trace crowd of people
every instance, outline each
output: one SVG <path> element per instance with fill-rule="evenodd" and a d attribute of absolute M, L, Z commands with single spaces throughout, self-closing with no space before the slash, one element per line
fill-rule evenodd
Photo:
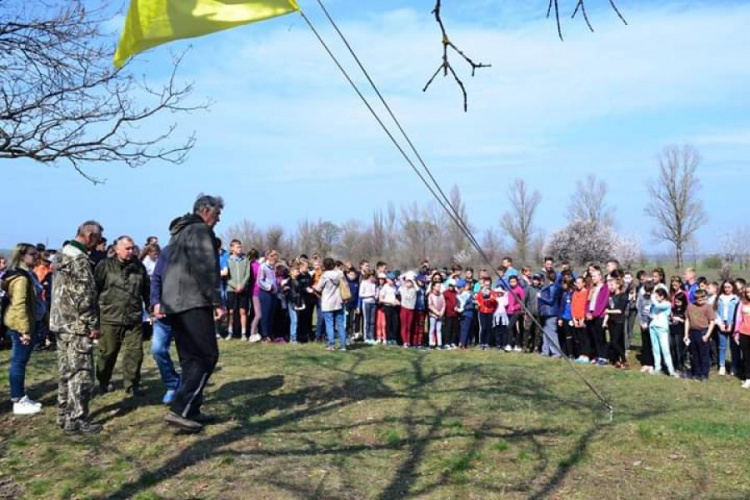
<path fill-rule="evenodd" d="M 18 244 L 8 265 L 0 258 L 3 325 L 12 348 L 9 381 L 14 414 L 37 414 L 42 407 L 25 393 L 25 368 L 34 349 L 57 349 L 59 369 L 58 423 L 66 433 L 96 433 L 102 427 L 90 421 L 88 407 L 91 396 L 116 390 L 111 379 L 120 350 L 125 393 L 133 397 L 142 396 L 141 375 L 144 339 L 151 338 L 151 351 L 165 388 L 163 402 L 170 407 L 165 421 L 176 429 L 197 433 L 211 417 L 201 413 L 202 392 L 219 359 L 218 341 L 236 339 L 250 342 L 297 343 L 320 342 L 329 350 L 345 351 L 355 343 L 417 349 L 494 349 L 507 353 L 533 353 L 552 358 L 569 358 L 572 362 L 630 370 L 630 348 L 639 325 L 641 372 L 706 381 L 713 365 L 720 375 L 730 374 L 743 380 L 742 388 L 750 388 L 750 289 L 742 278 L 718 284 L 697 276 L 693 268 L 667 280 L 663 268 L 633 273 L 610 259 L 603 268 L 593 263 L 580 273 L 564 262 L 558 267 L 552 258 L 545 259 L 543 268 L 535 272 L 529 267 L 515 268 L 511 257 L 505 257 L 498 269 L 440 268 L 425 260 L 418 269 L 402 272 L 383 262 L 360 261 L 357 265 L 317 255 L 283 259 L 277 251 L 244 250 L 241 240 L 231 240 L 227 252 L 213 231 L 224 205 L 220 197 L 200 196 L 191 212 L 170 223 L 170 243 L 162 249 L 157 238 L 151 236 L 140 250 L 131 236 L 121 236 L 108 247 L 100 223 L 88 220 L 58 253 L 41 245 Z M 181 368 L 176 368 L 169 353 L 174 340 Z"/>

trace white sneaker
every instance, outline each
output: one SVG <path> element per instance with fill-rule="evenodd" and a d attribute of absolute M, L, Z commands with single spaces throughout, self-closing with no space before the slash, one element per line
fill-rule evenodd
<path fill-rule="evenodd" d="M 506 345 L 504 348 L 504 351 L 507 352 L 511 352 L 512 350 L 511 346 L 510 345 Z"/>
<path fill-rule="evenodd" d="M 254 343 L 260 342 L 261 338 L 262 337 L 258 334 L 254 334 L 249 337 L 249 342 Z"/>
<path fill-rule="evenodd" d="M 18 401 L 13 403 L 13 413 L 16 415 L 32 415 L 41 412 L 41 404 L 30 400 L 26 395 Z"/>
<path fill-rule="evenodd" d="M 725 367 L 720 367 L 718 373 L 720 376 L 724 376 L 726 375 L 726 371 Z"/>
<path fill-rule="evenodd" d="M 745 389 L 750 389 L 750 379 L 748 379 L 744 381 L 744 383 L 740 386 Z"/>
<path fill-rule="evenodd" d="M 513 350 L 515 352 L 521 352 L 523 351 L 521 347 L 516 346 Z"/>

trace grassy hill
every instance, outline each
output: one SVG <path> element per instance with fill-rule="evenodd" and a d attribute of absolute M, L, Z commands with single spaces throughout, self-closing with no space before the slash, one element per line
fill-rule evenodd
<path fill-rule="evenodd" d="M 144 366 L 148 396 L 136 402 L 119 391 L 93 401 L 94 418 L 106 425 L 101 436 L 67 438 L 54 426 L 55 366 L 53 353 L 35 353 L 30 364 L 29 394 L 46 404 L 42 414 L 29 418 L 13 417 L 7 405 L 0 414 L 0 498 L 217 498 L 226 499 L 315 498 L 348 499 L 417 497 L 422 498 L 750 498 L 750 446 L 750 391 L 741 390 L 736 379 L 714 377 L 705 383 L 586 366 L 581 369 L 615 405 L 615 419 L 610 423 L 600 405 L 563 362 L 528 355 L 493 352 L 420 352 L 378 347 L 330 353 L 318 345 L 295 346 L 249 345 L 235 341 L 222 343 L 221 364 L 208 390 L 205 410 L 218 416 L 220 421 L 197 436 L 174 435 L 164 427 L 161 384 L 151 359 Z M 8 351 L 0 352 L 0 387 L 7 391 Z"/>

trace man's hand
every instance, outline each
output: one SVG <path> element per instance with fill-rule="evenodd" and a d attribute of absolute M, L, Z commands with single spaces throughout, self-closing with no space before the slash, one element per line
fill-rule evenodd
<path fill-rule="evenodd" d="M 217 307 L 214 311 L 214 320 L 216 321 L 220 321 L 226 316 L 227 312 L 225 308 L 221 307 Z"/>
<path fill-rule="evenodd" d="M 30 344 L 32 339 L 30 334 L 26 333 L 22 334 L 20 334 L 20 342 L 24 345 L 28 345 Z"/>
<path fill-rule="evenodd" d="M 89 334 L 89 336 L 92 340 L 96 340 L 100 338 L 101 336 L 101 334 L 100 330 L 96 329 L 98 330 L 91 330 Z"/>
<path fill-rule="evenodd" d="M 160 304 L 156 304 L 153 310 L 153 314 L 154 318 L 159 319 L 166 317 L 166 315 L 162 313 L 161 309 Z"/>

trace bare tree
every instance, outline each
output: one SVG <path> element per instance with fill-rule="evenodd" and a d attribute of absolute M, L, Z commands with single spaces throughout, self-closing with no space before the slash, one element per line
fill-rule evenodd
<path fill-rule="evenodd" d="M 169 140 L 177 125 L 166 126 L 160 133 L 147 133 L 142 125 L 168 113 L 192 111 L 206 105 L 190 106 L 185 102 L 191 91 L 191 85 L 178 85 L 174 79 L 179 60 L 175 61 L 171 75 L 164 86 L 155 87 L 136 79 L 127 69 L 117 70 L 111 65 L 112 45 L 101 27 L 107 19 L 104 9 L 86 8 L 81 0 L 34 2 L 22 0 L 0 0 L 0 159 L 28 158 L 46 164 L 66 162 L 91 181 L 98 182 L 96 178 L 84 173 L 81 166 L 94 163 L 123 163 L 131 167 L 137 167 L 154 158 L 180 164 L 195 143 L 193 135 L 174 145 Z"/>
<path fill-rule="evenodd" d="M 686 145 L 681 148 L 674 146 L 665 148 L 659 157 L 659 178 L 649 183 L 649 192 L 650 200 L 644 212 L 655 221 L 656 227 L 651 231 L 655 240 L 668 242 L 673 246 L 677 267 L 683 267 L 684 251 L 698 229 L 708 221 L 702 202 L 697 197 L 701 185 L 696 173 L 701 160 L 699 152 L 692 146 Z"/>
<path fill-rule="evenodd" d="M 246 250 L 251 248 L 255 248 L 260 251 L 264 250 L 265 239 L 263 233 L 259 230 L 255 224 L 244 218 L 242 221 L 229 227 L 223 234 L 224 243 L 227 243 L 233 239 L 237 239 L 241 241 Z"/>
<path fill-rule="evenodd" d="M 579 180 L 576 184 L 576 189 L 572 195 L 567 214 L 570 222 L 581 220 L 595 223 L 601 225 L 612 226 L 614 222 L 613 212 L 613 208 L 607 205 L 605 200 L 608 189 L 606 182 L 598 179 L 595 175 L 590 174 L 583 181 Z"/>
<path fill-rule="evenodd" d="M 517 178 L 508 190 L 508 198 L 511 204 L 510 210 L 505 213 L 501 221 L 501 227 L 510 238 L 515 242 L 517 256 L 524 263 L 529 255 L 530 246 L 535 232 L 534 219 L 536 211 L 541 200 L 541 194 L 537 191 L 531 193 L 525 181 Z"/>
<path fill-rule="evenodd" d="M 448 249 L 449 255 L 454 255 L 464 251 L 471 251 L 470 243 L 464 231 L 455 223 L 447 219 L 443 218 L 447 227 L 450 246 Z M 468 214 L 460 189 L 457 185 L 453 185 L 449 194 L 449 200 L 456 213 L 466 228 L 473 232 L 473 228 L 469 221 Z"/>
<path fill-rule="evenodd" d="M 496 228 L 488 228 L 483 234 L 481 241 L 481 246 L 484 252 L 490 261 L 491 262 L 496 265 L 502 257 L 502 252 L 504 247 L 504 243 L 502 235 Z"/>

